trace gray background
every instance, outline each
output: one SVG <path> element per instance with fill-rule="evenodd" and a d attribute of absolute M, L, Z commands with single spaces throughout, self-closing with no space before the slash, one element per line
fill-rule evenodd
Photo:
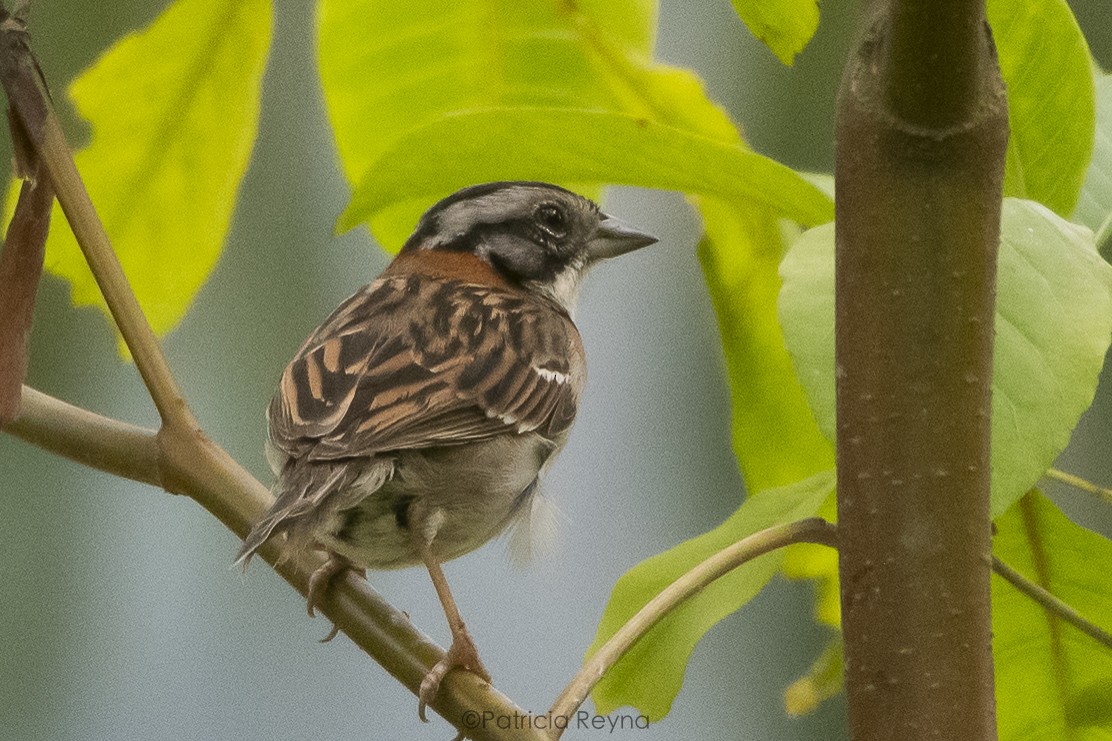
<path fill-rule="evenodd" d="M 327 623 L 306 618 L 302 600 L 261 563 L 244 576 L 228 568 L 238 541 L 191 501 L 65 463 L 8 436 L 0 436 L 0 578 L 5 594 L 0 616 L 0 739 L 446 738 L 452 735 L 443 720 L 420 726 L 413 697 L 344 638 L 321 646 Z M 698 221 L 676 194 L 614 190 L 607 209 L 661 237 L 661 244 L 596 270 L 586 286 L 579 315 L 592 375 L 576 430 L 545 486 L 565 517 L 553 552 L 524 569 L 511 566 L 499 541 L 447 566 L 448 576 L 496 683 L 524 707 L 541 712 L 577 668 L 614 580 L 642 558 L 713 527 L 736 508 L 744 493 L 730 450 L 728 395 L 713 317 L 695 255 Z M 387 260 L 361 230 L 333 239 L 332 222 L 347 198 L 315 87 L 310 2 L 283 0 L 278 6 L 259 137 L 224 257 L 182 325 L 164 341 L 171 363 L 206 430 L 254 473 L 269 481 L 261 450 L 263 411 L 280 370 L 307 332 L 338 302 L 381 269 Z M 784 69 L 744 29 L 725 0 L 664 0 L 658 55 L 666 61 L 695 68 L 743 127 L 753 146 L 797 168 L 830 170 L 834 95 L 854 7 L 827 1 L 818 37 L 793 70 Z M 830 635 L 811 621 L 811 587 L 778 580 L 749 606 L 710 632 L 697 650 L 670 718 L 651 729 L 610 736 L 633 738 L 837 739 L 845 735 L 844 702 L 836 698 L 811 717 L 789 720 L 781 709 L 782 690 L 807 668 Z M 116 359 L 112 334 L 98 312 L 70 310 L 66 286 L 49 278 L 40 291 L 30 382 L 38 388 L 91 409 L 152 427 L 157 419 L 132 367 Z M 36 46 L 56 91 L 122 33 L 150 23 L 161 2 L 39 3 L 34 20 Z M 1106 383 L 1062 464 L 1097 481 L 1112 482 L 1107 450 L 1112 434 L 1112 397 Z M 371 575 L 374 586 L 438 640 L 447 641 L 447 629 L 426 574 L 414 569 Z M 1112 67 L 1106 0 L 1076 4 L 1098 59 Z M 1107 534 L 1112 525 L 1085 496 L 1053 489 L 1062 505 Z M 596 731 L 569 734 L 569 739 L 602 737 Z"/>

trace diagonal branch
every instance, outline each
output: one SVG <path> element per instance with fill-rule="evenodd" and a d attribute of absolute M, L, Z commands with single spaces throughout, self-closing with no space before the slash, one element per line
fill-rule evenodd
<path fill-rule="evenodd" d="M 30 49 L 26 26 L 0 8 L 0 78 L 15 116 L 26 132 L 54 188 L 58 200 L 102 293 L 164 424 L 196 429 L 197 423 L 186 404 L 158 343 L 134 295 L 81 179 L 53 108 L 37 62 Z"/>
<path fill-rule="evenodd" d="M 1058 481 L 1085 492 L 1099 496 L 1105 503 L 1112 504 L 1112 488 L 1104 487 L 1089 481 L 1079 476 L 1063 471 L 1059 469 L 1051 468 L 1044 473 L 1044 477 Z"/>
<path fill-rule="evenodd" d="M 708 558 L 669 585 L 625 623 L 584 665 L 556 700 L 548 714 L 553 719 L 568 719 L 573 715 L 606 672 L 660 621 L 675 609 L 714 581 L 754 558 L 794 543 L 817 543 L 836 547 L 836 527 L 821 518 L 809 518 L 800 521 L 774 526 L 748 536 Z M 559 739 L 567 723 L 555 723 L 551 725 L 550 738 Z"/>
<path fill-rule="evenodd" d="M 993 571 L 1018 590 L 1041 606 L 1050 613 L 1070 624 L 1107 648 L 1112 649 L 1112 635 L 1102 629 L 1082 616 L 1079 612 L 1038 584 L 1028 579 L 998 558 L 993 556 Z"/>

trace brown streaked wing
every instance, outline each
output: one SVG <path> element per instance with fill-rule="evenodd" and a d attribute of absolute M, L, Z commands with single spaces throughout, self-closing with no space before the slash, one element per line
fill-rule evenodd
<path fill-rule="evenodd" d="M 304 345 L 286 370 L 269 412 L 272 442 L 289 456 L 326 460 L 483 439 L 510 431 L 537 431 L 552 439 L 565 433 L 573 421 L 583 378 L 583 351 L 577 330 L 563 311 L 503 289 L 448 281 L 393 277 L 376 281 L 344 303 Z"/>

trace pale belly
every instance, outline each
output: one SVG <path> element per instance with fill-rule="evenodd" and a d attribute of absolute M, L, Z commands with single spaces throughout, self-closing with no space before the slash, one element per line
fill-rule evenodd
<path fill-rule="evenodd" d="M 422 538 L 439 561 L 447 561 L 472 551 L 499 534 L 518 517 L 528 512 L 539 474 L 558 446 L 535 434 L 502 436 L 488 441 L 412 451 L 400 451 L 391 455 L 394 469 L 386 482 L 365 496 L 356 506 L 337 512 L 315 537 L 320 545 L 339 554 L 361 568 L 392 569 L 421 563 L 414 537 Z M 377 460 L 369 465 L 390 465 L 386 460 Z"/>

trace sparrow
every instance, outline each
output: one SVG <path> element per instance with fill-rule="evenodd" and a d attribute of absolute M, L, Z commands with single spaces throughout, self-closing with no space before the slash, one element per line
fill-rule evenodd
<path fill-rule="evenodd" d="M 253 554 L 271 538 L 284 534 L 289 552 L 322 550 L 329 558 L 310 578 L 307 602 L 310 616 L 332 578 L 345 569 L 390 569 L 425 564 L 453 633 L 451 647 L 423 680 L 418 696 L 421 719 L 448 671 L 463 667 L 490 681 L 446 582 L 440 563 L 471 552 L 530 514 L 542 474 L 568 438 L 585 380 L 584 349 L 572 315 L 582 277 L 594 263 L 658 241 L 605 214 L 591 200 L 546 182 L 492 182 L 465 188 L 431 206 L 386 271 L 341 304 L 306 340 L 284 371 L 268 410 L 267 457 L 276 475 L 273 503 L 248 534 L 235 562 L 245 567 Z"/>

